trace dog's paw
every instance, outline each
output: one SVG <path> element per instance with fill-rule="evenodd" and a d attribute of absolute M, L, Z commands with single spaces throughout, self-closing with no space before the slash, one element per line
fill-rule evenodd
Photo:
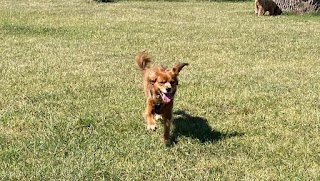
<path fill-rule="evenodd" d="M 155 124 L 151 124 L 153 125 L 146 125 L 146 129 L 149 130 L 155 131 L 157 129 L 157 125 Z"/>
<path fill-rule="evenodd" d="M 158 114 L 154 114 L 156 115 L 154 117 L 156 121 L 161 120 L 163 119 L 162 115 Z"/>

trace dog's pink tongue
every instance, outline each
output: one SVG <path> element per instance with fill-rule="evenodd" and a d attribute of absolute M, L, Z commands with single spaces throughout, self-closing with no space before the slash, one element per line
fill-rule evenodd
<path fill-rule="evenodd" d="M 164 102 L 165 103 L 169 103 L 171 100 L 167 95 L 163 94 L 162 93 L 162 98 Z"/>

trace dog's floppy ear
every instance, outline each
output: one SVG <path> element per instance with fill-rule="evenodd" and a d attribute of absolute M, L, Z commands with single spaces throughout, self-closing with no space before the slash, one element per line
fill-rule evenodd
<path fill-rule="evenodd" d="M 181 71 L 183 67 L 189 65 L 188 63 L 179 63 L 175 65 L 172 69 L 172 70 L 174 73 L 174 74 L 178 75 L 180 71 Z"/>

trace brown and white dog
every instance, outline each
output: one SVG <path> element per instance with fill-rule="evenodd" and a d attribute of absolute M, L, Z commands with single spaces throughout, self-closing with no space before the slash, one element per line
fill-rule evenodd
<path fill-rule="evenodd" d="M 255 13 L 259 15 L 260 16 L 264 16 L 267 11 L 268 11 L 270 16 L 282 15 L 282 11 L 276 3 L 272 0 L 255 0 Z"/>
<path fill-rule="evenodd" d="M 170 134 L 170 128 L 172 120 L 172 112 L 173 106 L 174 96 L 177 90 L 179 72 L 181 71 L 184 66 L 188 65 L 188 63 L 180 63 L 176 64 L 173 68 L 169 69 L 159 66 L 150 67 L 151 59 L 149 55 L 144 51 L 137 54 L 135 58 L 136 63 L 141 70 L 143 74 L 143 78 L 144 92 L 147 100 L 146 103 L 146 109 L 144 113 L 144 117 L 146 122 L 146 130 L 156 130 L 157 128 L 156 120 L 160 119 L 164 125 L 164 142 L 168 143 L 169 138 Z"/>

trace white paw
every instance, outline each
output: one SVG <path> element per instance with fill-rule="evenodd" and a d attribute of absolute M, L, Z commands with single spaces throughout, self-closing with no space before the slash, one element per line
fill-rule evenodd
<path fill-rule="evenodd" d="M 163 119 L 162 115 L 158 114 L 155 114 L 155 118 L 154 116 L 155 120 L 158 120 L 156 121 L 161 120 Z"/>
<path fill-rule="evenodd" d="M 148 130 L 156 131 L 155 130 L 157 129 L 157 125 L 155 124 L 151 125 L 147 125 L 146 128 Z"/>

